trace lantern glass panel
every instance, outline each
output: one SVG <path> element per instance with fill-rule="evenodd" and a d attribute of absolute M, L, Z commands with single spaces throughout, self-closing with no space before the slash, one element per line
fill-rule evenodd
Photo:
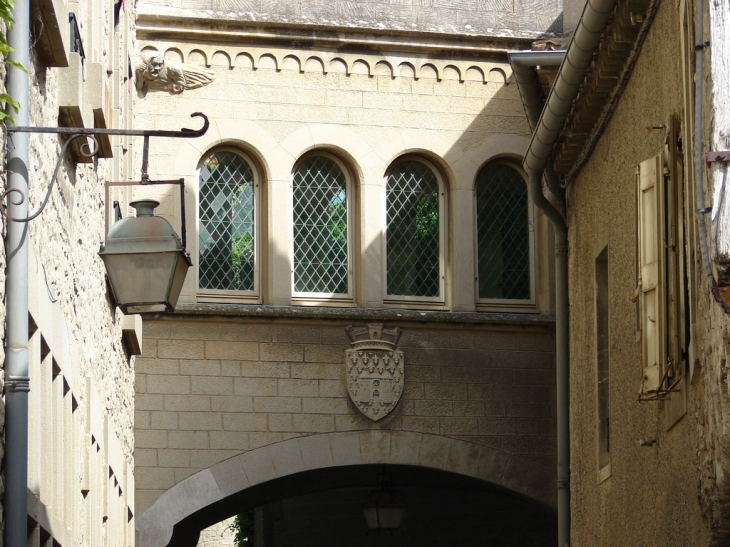
<path fill-rule="evenodd" d="M 177 269 L 177 263 L 180 257 L 180 252 L 162 252 L 160 253 L 146 253 L 118 255 L 106 255 L 104 259 L 117 302 L 119 306 L 164 304 L 168 301 L 172 278 Z"/>

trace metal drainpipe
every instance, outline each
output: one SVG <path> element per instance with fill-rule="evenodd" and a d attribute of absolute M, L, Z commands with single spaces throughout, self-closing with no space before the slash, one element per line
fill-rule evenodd
<path fill-rule="evenodd" d="M 576 96 L 591 62 L 593 53 L 598 45 L 601 36 L 614 10 L 616 0 L 588 0 L 550 93 L 524 160 L 524 165 L 527 170 L 543 171 L 551 158 L 555 143 L 561 132 L 566 118 L 569 114 Z"/>
<path fill-rule="evenodd" d="M 558 533 L 559 547 L 568 546 L 570 542 L 570 468 L 569 405 L 568 285 L 567 256 L 567 227 L 563 213 L 565 205 L 564 192 L 552 167 L 549 163 L 544 170 L 546 184 L 557 200 L 557 206 L 553 205 L 543 194 L 542 185 L 543 171 L 529 171 L 529 190 L 531 198 L 537 207 L 541 209 L 553 225 L 555 234 L 554 258 L 555 272 L 556 314 L 556 387 L 557 409 L 557 483 Z M 543 107 L 542 92 L 533 67 L 560 63 L 566 52 L 550 52 L 551 56 L 510 54 L 510 60 L 525 109 L 532 128 L 537 127 Z"/>
<path fill-rule="evenodd" d="M 716 301 L 722 302 L 716 290 L 717 284 L 714 278 L 707 243 L 707 231 L 705 219 L 706 214 L 703 178 L 702 130 L 703 124 L 703 90 L 704 68 L 704 30 L 703 19 L 704 15 L 703 4 L 705 0 L 696 0 L 695 73 L 694 152 L 695 185 L 697 214 L 697 221 L 699 233 L 699 242 L 703 266 L 705 274 L 708 279 Z"/>
<path fill-rule="evenodd" d="M 515 80 L 517 84 L 529 123 L 532 131 L 537 127 L 544 105 L 541 86 L 534 68 L 538 66 L 545 67 L 555 67 L 561 65 L 565 56 L 566 51 L 511 51 L 508 56 Z"/>
<path fill-rule="evenodd" d="M 550 164 L 555 144 L 560 134 L 591 61 L 594 52 L 615 8 L 616 0 L 588 0 L 535 129 L 524 160 L 523 165 L 529 176 L 531 192 L 536 205 L 541 208 L 553 223 L 556 237 L 555 247 L 556 307 L 556 376 L 558 436 L 558 533 L 559 547 L 570 546 L 570 498 L 569 473 L 570 451 L 569 424 L 569 373 L 567 231 L 565 220 L 559 212 L 542 194 L 542 175 L 546 176 L 547 187 L 553 187 L 558 182 Z"/>
<path fill-rule="evenodd" d="M 563 547 L 570 546 L 570 448 L 569 425 L 569 351 L 568 336 L 569 324 L 568 305 L 567 226 L 562 214 L 542 193 L 542 171 L 529 171 L 529 193 L 535 205 L 540 208 L 552 223 L 555 235 L 554 251 L 556 319 L 556 387 L 557 409 L 557 496 L 558 518 L 558 546 Z M 560 203 L 564 205 L 564 198 L 559 198 Z"/>
<path fill-rule="evenodd" d="M 569 545 L 570 540 L 569 437 L 569 419 L 568 330 L 567 253 L 567 228 L 563 214 L 565 204 L 564 192 L 550 164 L 544 171 L 547 186 L 558 202 L 556 207 L 543 195 L 542 184 L 543 173 L 539 171 L 529 171 L 529 190 L 531 198 L 537 207 L 543 211 L 553 225 L 556 238 L 554 250 L 556 309 L 556 386 L 557 408 L 557 482 L 559 546 Z M 509 54 L 510 60 L 529 122 L 533 129 L 537 127 L 544 104 L 542 97 L 542 91 L 533 67 L 560 64 L 566 52 L 548 52 L 533 53 L 529 55 L 520 53 Z"/>
<path fill-rule="evenodd" d="M 29 374 L 28 360 L 28 223 L 7 222 L 6 256 L 7 264 L 6 287 L 5 390 L 5 546 L 10 547 L 25 547 L 27 543 L 27 471 Z M 26 198 L 17 206 L 18 194 L 12 192 L 8 196 L 8 213 L 15 218 L 28 217 L 28 133 L 15 133 L 10 144 L 7 159 L 8 168 L 7 187 L 20 189 Z M 29 68 L 30 35 L 29 18 L 29 0 L 15 0 L 13 28 L 7 31 L 8 44 L 15 50 L 9 57 Z M 6 90 L 20 105 L 19 112 L 12 112 L 17 126 L 29 126 L 29 74 L 7 64 Z"/>
<path fill-rule="evenodd" d="M 544 67 L 561 65 L 565 56 L 565 51 L 521 51 L 509 53 L 509 59 L 513 73 L 530 126 L 533 132 L 538 125 L 544 106 L 542 88 L 534 68 L 538 66 Z M 562 213 L 564 209 L 564 202 L 563 198 L 565 193 L 553 171 L 549 165 L 551 176 L 546 176 L 546 182 L 549 189 L 558 202 L 558 207 Z"/>
<path fill-rule="evenodd" d="M 567 224 L 562 214 L 559 219 L 550 218 L 553 224 L 555 236 L 554 249 L 556 321 L 556 394 L 557 428 L 557 491 L 558 513 L 558 546 L 568 547 L 570 543 L 570 446 L 569 423 L 569 306 L 568 283 L 568 249 Z M 557 184 L 557 177 L 550 165 L 544 173 L 550 187 L 550 181 Z M 565 208 L 565 197 L 559 196 L 560 207 Z M 540 174 L 532 177 L 540 182 Z M 545 205 L 538 205 L 546 213 Z"/>

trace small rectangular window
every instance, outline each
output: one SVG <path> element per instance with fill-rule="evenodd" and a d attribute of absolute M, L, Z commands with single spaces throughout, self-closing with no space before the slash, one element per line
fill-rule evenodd
<path fill-rule="evenodd" d="M 610 476 L 610 357 L 609 334 L 609 274 L 608 249 L 606 245 L 595 259 L 595 317 L 596 339 L 597 390 L 598 408 L 598 460 L 600 481 Z"/>
<path fill-rule="evenodd" d="M 85 54 L 77 19 L 75 13 L 71 12 L 69 14 L 70 38 L 70 51 L 73 52 L 78 53 L 83 64 L 85 58 Z"/>

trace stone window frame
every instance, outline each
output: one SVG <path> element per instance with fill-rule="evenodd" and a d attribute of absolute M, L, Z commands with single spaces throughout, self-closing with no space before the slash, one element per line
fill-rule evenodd
<path fill-rule="evenodd" d="M 295 161 L 291 171 L 290 185 L 291 193 L 289 197 L 291 204 L 289 223 L 289 256 L 291 260 L 291 304 L 297 306 L 314 306 L 351 307 L 356 306 L 355 300 L 357 277 L 357 256 L 355 250 L 357 238 L 355 232 L 359 232 L 357 222 L 357 182 L 355 178 L 355 169 L 343 158 L 329 150 L 322 148 L 316 148 L 306 152 Z M 297 170 L 304 161 L 314 156 L 322 156 L 335 162 L 345 176 L 347 212 L 347 249 L 348 271 L 348 293 L 316 293 L 296 292 L 294 286 L 294 244 L 293 199 L 293 177 Z"/>
<path fill-rule="evenodd" d="M 537 214 L 534 203 L 529 197 L 529 190 L 527 196 L 529 241 L 530 285 L 530 299 L 497 299 L 479 298 L 479 291 L 478 209 L 477 196 L 477 183 L 480 175 L 484 169 L 491 165 L 500 164 L 507 165 L 517 171 L 523 179 L 527 191 L 528 177 L 520 163 L 510 157 L 492 157 L 483 163 L 476 172 L 473 183 L 474 255 L 474 283 L 476 310 L 487 312 L 518 312 L 535 313 L 539 310 L 537 304 L 538 282 L 539 278 L 537 265 L 538 259 L 536 249 L 538 237 Z"/>
<path fill-rule="evenodd" d="M 397 157 L 390 164 L 383 175 L 382 240 L 383 257 L 382 262 L 382 276 L 383 306 L 387 308 L 424 309 L 450 310 L 448 294 L 449 268 L 449 245 L 450 235 L 449 212 L 449 193 L 451 186 L 444 170 L 433 160 L 421 154 L 415 153 L 407 153 Z M 396 295 L 388 295 L 387 277 L 387 195 L 388 177 L 397 166 L 406 161 L 417 161 L 426 165 L 434 174 L 438 182 L 439 190 L 439 268 L 440 275 L 439 286 L 439 295 L 435 297 Z"/>
<path fill-rule="evenodd" d="M 262 252 L 262 202 L 263 196 L 261 170 L 254 158 L 239 147 L 223 144 L 205 151 L 198 161 L 194 179 L 195 187 L 194 197 L 195 201 L 195 222 L 196 232 L 194 253 L 195 267 L 193 268 L 195 277 L 196 301 L 203 303 L 225 303 L 262 304 L 261 289 L 261 270 L 263 261 Z M 233 290 L 200 289 L 199 284 L 199 238 L 200 216 L 200 167 L 207 158 L 218 152 L 229 152 L 240 156 L 249 166 L 253 174 L 254 186 L 254 267 L 253 271 L 254 287 L 252 291 Z"/>

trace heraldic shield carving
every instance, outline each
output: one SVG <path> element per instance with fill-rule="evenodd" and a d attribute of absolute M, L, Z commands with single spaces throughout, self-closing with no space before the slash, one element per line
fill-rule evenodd
<path fill-rule="evenodd" d="M 369 324 L 365 327 L 346 327 L 346 332 L 351 341 L 352 349 L 346 350 L 346 369 L 348 393 L 359 410 L 366 416 L 375 421 L 382 419 L 394 409 L 402 394 L 404 383 L 404 359 L 403 352 L 397 349 L 397 344 L 402 332 L 401 328 L 383 329 L 382 324 Z"/>

